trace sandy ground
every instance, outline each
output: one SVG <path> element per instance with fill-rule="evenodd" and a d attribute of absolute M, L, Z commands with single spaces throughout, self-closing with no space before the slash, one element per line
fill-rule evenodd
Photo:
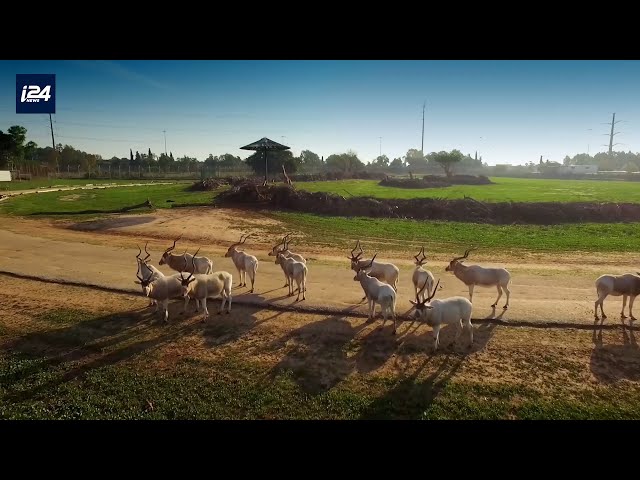
<path fill-rule="evenodd" d="M 257 233 L 247 243 L 246 251 L 257 256 L 260 261 L 254 294 L 248 294 L 248 288 L 234 288 L 234 301 L 266 302 L 282 305 L 295 305 L 295 297 L 288 297 L 282 272 L 267 253 L 277 237 L 264 232 L 265 227 L 278 227 L 278 222 L 261 215 L 230 209 L 194 208 L 162 211 L 149 215 L 123 215 L 108 219 L 80 222 L 3 217 L 0 232 L 0 271 L 60 280 L 72 280 L 100 286 L 138 291 L 135 283 L 137 244 L 142 245 L 148 240 L 152 263 L 166 274 L 174 273 L 166 266 L 157 266 L 162 251 L 171 245 L 171 239 L 183 234 L 175 249 L 178 254 L 186 250 L 192 253 L 200 246 L 200 254 L 212 259 L 215 270 L 226 270 L 234 274 L 234 287 L 239 283 L 238 275 L 230 258 L 223 258 L 228 246 L 249 230 Z M 630 257 L 623 255 L 605 255 L 587 258 L 578 254 L 511 256 L 505 253 L 502 257 L 490 260 L 479 254 L 474 256 L 475 262 L 508 267 L 512 274 L 510 309 L 506 313 L 501 310 L 507 296 L 502 297 L 495 313 L 490 307 L 497 295 L 496 289 L 475 287 L 473 318 L 498 317 L 506 321 L 593 323 L 594 281 L 602 273 L 622 273 L 631 270 Z M 330 308 L 365 313 L 367 304 L 359 303 L 363 294 L 360 285 L 354 281 L 345 252 L 333 250 L 311 243 L 295 250 L 307 257 L 309 270 L 307 299 L 298 303 L 311 308 Z M 409 299 L 414 298 L 411 281 L 413 245 L 407 245 L 406 253 L 398 253 L 378 259 L 393 262 L 401 269 L 397 306 L 397 313 L 406 313 L 410 307 Z M 468 289 L 451 274 L 444 271 L 450 255 L 431 256 L 428 266 L 444 288 L 437 295 L 441 298 L 454 295 L 468 296 Z M 609 323 L 619 323 L 620 298 L 611 298 L 604 302 Z M 238 218 L 243 218 L 242 231 L 236 227 Z M 11 281 L 7 276 L 0 278 L 0 283 Z"/>
<path fill-rule="evenodd" d="M 205 324 L 190 309 L 185 316 L 180 314 L 182 307 L 177 301 L 169 307 L 174 320 L 166 327 L 153 317 L 145 299 L 137 295 L 116 294 L 83 287 L 47 284 L 48 302 L 42 303 L 32 301 L 43 289 L 43 282 L 9 278 L 0 274 L 0 330 L 6 340 L 0 344 L 0 351 L 45 353 L 50 356 L 97 367 L 106 363 L 136 361 L 137 355 L 145 353 L 140 361 L 144 368 L 170 371 L 185 357 L 205 359 L 230 356 L 265 365 L 275 373 L 285 370 L 293 371 L 296 381 L 311 394 L 327 391 L 352 375 L 371 375 L 398 378 L 399 385 L 408 379 L 416 382 L 436 379 L 445 382 L 454 375 L 458 381 L 521 385 L 557 395 L 578 395 L 584 391 L 597 389 L 600 384 L 640 381 L 640 352 L 636 341 L 637 332 L 618 329 L 602 331 L 598 336 L 589 330 L 521 327 L 516 328 L 486 324 L 475 326 L 473 348 L 466 349 L 466 340 L 463 336 L 459 345 L 452 347 L 453 329 L 446 326 L 441 332 L 441 352 L 433 356 L 431 328 L 423 325 L 415 327 L 404 321 L 399 327 L 397 336 L 390 336 L 391 325 L 343 315 L 323 315 L 282 312 L 237 305 L 230 315 L 214 316 Z M 86 311 L 95 317 L 73 325 L 49 325 L 42 315 L 58 309 Z M 85 347 L 69 351 L 73 342 L 61 340 L 69 336 L 84 339 Z"/>

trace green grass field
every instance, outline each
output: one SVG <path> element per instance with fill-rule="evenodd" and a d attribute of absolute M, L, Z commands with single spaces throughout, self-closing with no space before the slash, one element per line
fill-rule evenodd
<path fill-rule="evenodd" d="M 190 183 L 169 185 L 150 185 L 131 187 L 120 187 L 107 189 L 81 190 L 30 194 L 6 200 L 0 203 L 0 213 L 25 216 L 30 215 L 71 215 L 89 211 L 109 212 L 142 203 L 148 198 L 156 208 L 171 208 L 171 204 L 166 201 L 171 200 L 180 205 L 210 203 L 217 192 L 192 192 L 187 190 Z"/>
<path fill-rule="evenodd" d="M 530 356 L 521 367 L 521 380 L 487 383 L 459 380 L 455 374 L 462 368 L 474 368 L 463 355 L 442 353 L 434 356 L 398 347 L 398 356 L 408 359 L 415 355 L 424 355 L 424 374 L 416 376 L 413 368 L 395 376 L 353 372 L 327 387 L 318 376 L 318 354 L 325 363 L 344 367 L 346 349 L 357 347 L 342 344 L 349 339 L 337 337 L 328 343 L 325 337 L 318 339 L 323 349 L 297 353 L 296 370 L 265 364 L 242 349 L 242 326 L 228 322 L 224 325 L 174 324 L 161 328 L 147 327 L 139 314 L 115 314 L 99 317 L 80 310 L 53 310 L 33 316 L 28 331 L 0 331 L 3 348 L 0 352 L 0 419 L 609 419 L 640 419 L 640 390 L 628 381 L 588 389 L 579 381 L 586 367 L 554 350 L 552 356 Z M 191 335 L 202 335 L 204 343 L 224 350 L 224 355 L 208 355 L 206 346 L 166 357 L 165 349 Z M 556 382 L 544 382 L 542 393 L 533 379 L 538 376 L 550 380 L 558 372 L 567 372 L 574 382 L 572 387 Z M 275 352 L 266 339 L 257 334 L 252 349 Z M 285 348 L 278 355 L 288 355 Z"/>
<path fill-rule="evenodd" d="M 353 248 L 354 239 L 360 236 L 367 238 L 366 245 L 367 251 L 376 250 L 390 252 L 406 248 L 407 243 L 425 246 L 430 252 L 449 252 L 457 249 L 463 251 L 473 244 L 485 251 L 495 251 L 506 252 L 518 250 L 549 252 L 571 251 L 594 252 L 636 252 L 640 250 L 640 223 L 622 224 L 571 224 L 547 226 L 529 225 L 494 225 L 436 221 L 429 222 L 412 220 L 332 217 L 309 214 L 278 212 L 268 215 L 285 223 L 284 228 L 272 228 L 273 233 L 281 234 L 293 230 L 306 236 L 309 241 L 337 248 Z"/>
<path fill-rule="evenodd" d="M 62 186 L 84 186 L 88 184 L 98 185 L 107 184 L 114 184 L 151 183 L 155 181 L 142 179 L 134 180 L 102 179 L 54 179 L 39 178 L 32 180 L 5 182 L 0 182 L 0 191 L 16 191 L 33 189 L 38 188 L 48 188 Z M 155 180 L 156 183 L 162 182 L 183 183 L 191 184 L 194 181 L 172 180 Z"/>
<path fill-rule="evenodd" d="M 462 198 L 466 195 L 480 201 L 493 202 L 513 201 L 518 202 L 623 202 L 640 203 L 640 183 L 619 181 L 531 179 L 492 177 L 494 185 L 470 186 L 466 185 L 425 189 L 408 189 L 378 186 L 378 180 L 351 180 L 324 182 L 296 182 L 296 188 L 312 192 L 324 192 L 335 193 L 346 197 L 350 194 L 354 196 L 372 196 L 377 198 L 398 199 L 425 198 L 438 198 L 453 199 Z"/>

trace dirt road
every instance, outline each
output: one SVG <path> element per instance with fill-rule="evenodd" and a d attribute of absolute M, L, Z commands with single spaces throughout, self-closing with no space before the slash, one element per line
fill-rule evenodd
<path fill-rule="evenodd" d="M 200 254 L 212 259 L 216 270 L 227 270 L 234 275 L 234 299 L 238 302 L 267 302 L 279 305 L 294 305 L 296 296 L 288 298 L 282 271 L 267 254 L 276 237 L 268 234 L 257 235 L 248 242 L 246 250 L 257 256 L 260 262 L 254 294 L 249 294 L 247 288 L 238 288 L 238 275 L 230 258 L 223 258 L 228 245 L 239 238 L 249 225 L 253 230 L 276 226 L 278 222 L 260 215 L 226 209 L 194 208 L 160 211 L 150 215 L 131 215 L 80 223 L 3 217 L 0 233 L 0 271 L 137 291 L 135 281 L 137 244 L 143 245 L 148 240 L 152 263 L 166 274 L 174 273 L 166 266 L 158 266 L 160 255 L 181 232 L 184 237 L 177 243 L 176 252 L 192 251 L 201 246 Z M 593 323 L 594 279 L 604 272 L 621 273 L 629 270 L 629 258 L 619 255 L 601 256 L 588 265 L 583 264 L 584 258 L 577 255 L 555 255 L 547 259 L 542 255 L 514 258 L 506 255 L 492 261 L 479 255 L 473 259 L 479 263 L 506 266 L 512 274 L 510 309 L 506 312 L 501 311 L 507 296 L 502 297 L 495 313 L 490 307 L 497 295 L 496 289 L 475 288 L 473 318 L 499 317 L 506 321 Z M 344 252 L 331 250 L 321 246 L 309 245 L 298 250 L 308 258 L 309 273 L 307 299 L 298 303 L 307 307 L 329 308 L 366 313 L 366 304 L 360 302 L 362 291 L 359 283 L 355 282 Z M 407 253 L 383 257 L 399 266 L 400 272 L 397 313 L 408 312 L 413 293 L 411 281 L 413 246 L 407 245 Z M 452 275 L 443 271 L 450 257 L 436 256 L 430 259 L 428 266 L 444 287 L 437 296 L 468 295 L 468 289 Z M 605 311 L 609 316 L 609 322 L 616 322 L 622 304 L 620 298 L 605 300 Z M 235 227 L 238 218 L 243 218 L 242 231 Z"/>

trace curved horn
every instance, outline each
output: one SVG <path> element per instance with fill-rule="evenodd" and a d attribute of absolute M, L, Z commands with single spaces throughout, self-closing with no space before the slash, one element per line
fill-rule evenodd
<path fill-rule="evenodd" d="M 139 252 L 136 256 L 137 259 L 140 260 L 140 256 L 142 251 L 141 250 L 138 244 L 137 246 L 139 250 Z"/>
<path fill-rule="evenodd" d="M 456 257 L 451 261 L 466 259 L 471 251 L 475 250 L 476 249 L 475 247 L 471 247 L 465 251 L 464 255 L 460 257 Z"/>
<path fill-rule="evenodd" d="M 377 254 L 378 253 L 376 253 L 371 260 L 368 265 L 364 266 L 363 268 L 362 266 L 362 269 L 366 269 L 371 267 L 375 258 L 376 258 Z"/>
<path fill-rule="evenodd" d="M 171 251 L 175 248 L 176 244 L 177 241 L 181 239 L 182 235 L 181 233 L 174 241 L 172 246 L 165 250 L 165 253 L 167 253 Z"/>
<path fill-rule="evenodd" d="M 427 300 L 424 301 L 426 302 L 420 302 L 419 298 L 426 288 L 428 284 L 428 283 L 426 280 L 421 290 L 416 293 L 416 303 L 422 304 L 426 303 Z"/>
<path fill-rule="evenodd" d="M 146 256 L 143 261 L 145 261 L 149 259 L 151 255 L 150 254 L 147 249 L 148 241 L 145 244 L 145 251 L 147 255 Z"/>
<path fill-rule="evenodd" d="M 425 301 L 425 303 L 428 302 L 435 297 L 439 284 L 439 278 L 434 288 L 432 293 Z M 425 287 L 427 283 L 428 282 L 425 282 Z M 423 288 L 424 290 L 424 287 Z"/>
<path fill-rule="evenodd" d="M 244 244 L 248 238 L 253 234 L 251 233 L 247 235 L 243 238 L 245 239 L 243 241 L 241 236 L 241 242 L 239 243 Z"/>
<path fill-rule="evenodd" d="M 360 245 L 360 243 L 359 239 L 358 239 L 356 244 L 354 248 L 351 251 L 351 252 L 352 257 L 353 255 Z"/>
<path fill-rule="evenodd" d="M 193 275 L 196 270 L 195 261 L 196 256 L 199 251 L 200 247 L 199 247 L 194 254 L 193 253 L 192 260 L 193 270 L 187 278 L 186 280 L 189 281 Z M 185 265 L 186 263 L 186 258 L 185 260 Z"/>
<path fill-rule="evenodd" d="M 186 271 L 187 271 L 187 263 L 186 256 L 187 255 L 183 256 L 184 265 L 180 272 L 179 273 L 182 281 L 184 281 L 185 280 L 183 276 L 183 272 Z"/>

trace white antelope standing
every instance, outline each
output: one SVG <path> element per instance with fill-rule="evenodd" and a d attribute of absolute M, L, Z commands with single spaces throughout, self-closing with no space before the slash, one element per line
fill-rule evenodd
<path fill-rule="evenodd" d="M 158 305 L 162 306 L 162 314 L 164 321 L 168 323 L 168 303 L 170 299 L 175 298 L 183 297 L 182 293 L 181 274 L 176 273 L 175 275 L 160 277 L 152 281 L 151 276 L 141 277 L 137 274 L 138 281 L 134 282 L 141 285 L 144 294 L 148 297 L 156 301 Z M 186 312 L 189 298 L 185 297 L 183 313 Z"/>
<path fill-rule="evenodd" d="M 199 257 L 196 257 L 194 262 L 192 262 L 192 255 L 185 252 L 184 254 L 178 255 L 170 253 L 175 247 L 176 243 L 182 236 L 181 234 L 179 237 L 175 239 L 172 246 L 166 249 L 159 262 L 159 265 L 167 264 L 172 269 L 179 272 L 182 271 L 182 268 L 187 268 L 186 272 L 193 273 L 207 274 L 213 272 L 213 262 L 208 258 L 203 256 Z M 193 267 L 197 270 L 192 271 Z M 186 263 L 188 266 L 184 267 Z"/>
<path fill-rule="evenodd" d="M 203 323 L 209 316 L 209 312 L 207 306 L 207 299 L 221 297 L 222 301 L 218 313 L 222 314 L 226 302 L 228 301 L 227 314 L 231 313 L 232 293 L 231 295 L 232 281 L 232 276 L 229 272 L 223 271 L 217 271 L 207 274 L 195 274 L 191 273 L 185 278 L 180 273 L 181 289 L 182 294 L 186 299 L 191 298 L 195 298 L 196 304 L 201 303 L 204 308 L 204 314 Z"/>
<path fill-rule="evenodd" d="M 466 250 L 462 257 L 456 257 L 450 261 L 449 265 L 445 269 L 446 272 L 451 272 L 469 288 L 469 300 L 472 301 L 474 286 L 491 287 L 495 286 L 498 291 L 498 297 L 491 307 L 495 308 L 502 295 L 504 289 L 506 293 L 506 302 L 503 309 L 507 309 L 509 305 L 510 291 L 508 286 L 511 279 L 510 273 L 505 268 L 487 268 L 476 265 L 465 265 L 461 262 L 467 258 L 469 253 L 475 249 L 471 248 Z"/>
<path fill-rule="evenodd" d="M 595 319 L 598 320 L 597 306 L 600 305 L 603 321 L 607 318 L 603 310 L 603 304 L 605 297 L 610 296 L 623 296 L 623 303 L 621 313 L 621 318 L 626 318 L 624 311 L 627 301 L 629 297 L 629 317 L 635 321 L 632 311 L 633 304 L 636 296 L 640 294 L 640 271 L 635 274 L 629 273 L 628 274 L 616 275 L 605 274 L 597 278 L 595 284 L 598 297 L 595 303 Z"/>
<path fill-rule="evenodd" d="M 439 280 L 434 289 L 432 294 L 422 300 L 419 299 L 419 293 L 416 294 L 416 301 L 410 300 L 415 308 L 415 318 L 424 321 L 433 328 L 434 342 L 434 350 L 437 350 L 439 343 L 439 333 L 442 325 L 455 325 L 456 329 L 456 334 L 452 345 L 456 342 L 465 326 L 469 329 L 469 348 L 471 348 L 473 341 L 473 327 L 471 321 L 472 304 L 470 300 L 460 296 L 451 297 L 440 300 L 432 300 L 436 293 Z"/>
<path fill-rule="evenodd" d="M 369 262 L 361 267 L 357 267 L 356 274 L 352 280 L 359 281 L 368 301 L 368 318 L 371 322 L 375 315 L 375 306 L 378 302 L 381 307 L 381 314 L 383 317 L 383 322 L 386 322 L 388 314 L 393 318 L 393 334 L 396 335 L 396 315 L 395 311 L 396 297 L 396 291 L 388 284 L 381 281 L 367 273 L 367 269 L 371 267 L 377 254 L 376 254 Z"/>
<path fill-rule="evenodd" d="M 245 243 L 251 234 L 249 234 L 245 237 L 241 236 L 240 241 L 233 244 L 228 248 L 228 250 L 224 256 L 226 257 L 230 257 L 239 273 L 240 281 L 239 287 L 246 286 L 246 276 L 248 271 L 252 285 L 249 293 L 253 293 L 256 274 L 258 267 L 258 259 L 254 256 L 238 250 L 237 247 Z"/>
<path fill-rule="evenodd" d="M 151 280 L 152 281 L 158 278 L 166 276 L 162 272 L 152 265 L 148 263 L 148 260 L 151 256 L 147 250 L 148 241 L 145 245 L 146 258 L 142 259 L 140 258 L 141 250 L 139 246 L 139 252 L 136 256 L 138 267 L 136 275 L 141 274 L 143 278 L 150 276 Z M 150 299 L 150 303 L 149 306 L 156 305 L 156 312 L 158 309 L 158 304 L 154 299 Z"/>
<path fill-rule="evenodd" d="M 287 280 L 289 287 L 289 291 L 288 296 L 292 296 L 295 293 L 293 285 L 294 280 L 296 282 L 298 295 L 296 301 L 299 301 L 300 294 L 302 291 L 303 300 L 306 300 L 306 282 L 308 270 L 306 265 L 291 258 L 285 257 L 281 252 L 277 252 L 275 263 L 280 265 L 287 278 Z"/>
<path fill-rule="evenodd" d="M 434 282 L 434 276 L 429 270 L 425 270 L 423 267 L 426 262 L 426 257 L 424 253 L 424 247 L 422 247 L 419 253 L 414 256 L 416 268 L 414 270 L 412 277 L 412 283 L 413 283 L 416 295 L 420 295 L 423 297 L 418 299 L 417 301 L 424 300 L 425 296 L 431 295 Z M 421 256 L 421 258 L 417 257 Z"/>
<path fill-rule="evenodd" d="M 289 246 L 288 237 L 292 234 L 290 233 L 283 238 L 282 242 L 274 246 L 267 256 L 276 256 L 279 252 L 286 258 L 291 258 L 299 262 L 306 264 L 306 260 L 301 254 L 294 253 L 289 250 Z M 286 282 L 283 288 L 289 286 L 289 280 L 285 271 L 285 276 Z"/>
<path fill-rule="evenodd" d="M 364 260 L 359 258 L 364 253 L 360 245 L 360 241 L 358 239 L 356 246 L 352 249 L 350 258 L 351 264 L 351 269 L 357 272 L 364 268 L 368 269 L 368 275 L 388 284 L 397 292 L 397 287 L 399 276 L 399 271 L 398 267 L 391 263 L 375 262 L 372 260 Z M 359 248 L 360 252 L 356 255 L 353 253 Z M 361 299 L 361 301 L 365 300 L 366 296 Z"/>

